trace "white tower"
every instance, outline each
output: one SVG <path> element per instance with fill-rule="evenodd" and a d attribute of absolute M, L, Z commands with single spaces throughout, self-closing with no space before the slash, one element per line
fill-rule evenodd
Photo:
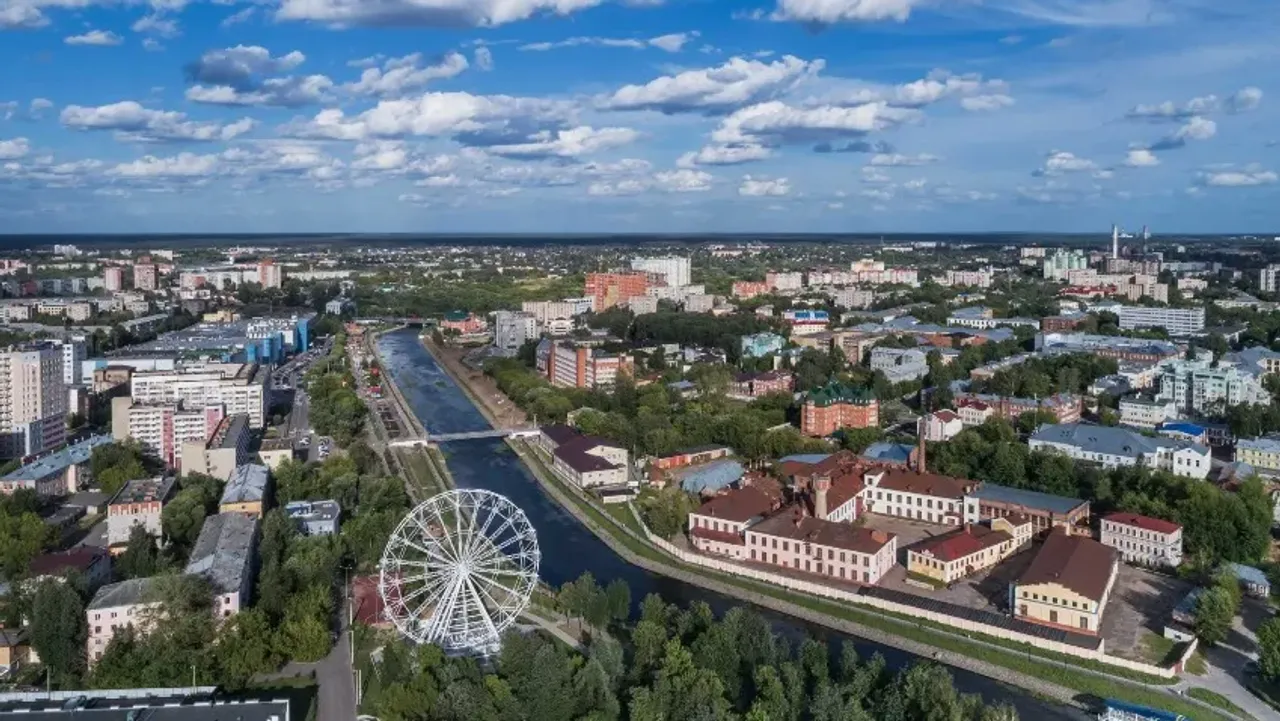
<path fill-rule="evenodd" d="M 1120 231 L 1118 225 L 1113 224 L 1112 229 L 1112 259 L 1119 259 L 1119 237 Z"/>

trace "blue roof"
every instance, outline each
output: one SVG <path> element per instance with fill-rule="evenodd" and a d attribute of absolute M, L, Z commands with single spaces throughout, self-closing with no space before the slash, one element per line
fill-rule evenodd
<path fill-rule="evenodd" d="M 1185 721 L 1186 717 L 1180 714 L 1115 700 L 1108 699 L 1103 702 L 1108 710 L 1120 711 L 1153 721 Z"/>
<path fill-rule="evenodd" d="M 1207 432 L 1205 428 L 1197 424 L 1186 422 L 1169 422 L 1161 424 L 1158 430 L 1162 432 L 1166 431 L 1180 433 L 1195 436 L 1203 435 Z"/>
<path fill-rule="evenodd" d="M 1251 584 L 1260 586 L 1269 587 L 1270 582 L 1265 573 L 1257 568 L 1236 563 L 1228 563 L 1227 565 L 1237 577 L 1241 581 Z"/>
<path fill-rule="evenodd" d="M 67 447 L 11 472 L 0 479 L 6 481 L 38 481 L 60 472 L 73 465 L 78 465 L 89 461 L 93 448 L 111 443 L 113 439 L 110 433 L 91 437 L 76 444 Z"/>
<path fill-rule="evenodd" d="M 738 461 L 726 460 L 721 460 L 709 464 L 684 475 L 681 482 L 681 487 L 688 492 L 702 492 L 708 490 L 718 490 L 726 487 L 740 479 L 745 473 L 745 469 Z"/>
<path fill-rule="evenodd" d="M 871 460 L 900 463 L 907 463 L 913 450 L 913 446 L 908 444 L 885 442 L 879 442 L 869 445 L 860 456 Z"/>
<path fill-rule="evenodd" d="M 817 453 L 813 454 L 795 454 L 786 456 L 779 459 L 777 463 L 794 462 L 810 464 L 817 464 L 828 458 L 832 454 L 826 454 Z"/>
<path fill-rule="evenodd" d="M 985 484 L 969 495 L 983 500 L 1020 505 L 1028 508 L 1062 514 L 1068 513 L 1087 501 L 1027 490 L 991 484 Z"/>

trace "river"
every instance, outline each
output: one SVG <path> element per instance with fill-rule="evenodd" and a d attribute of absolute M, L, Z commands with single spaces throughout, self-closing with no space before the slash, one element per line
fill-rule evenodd
<path fill-rule="evenodd" d="M 697 600 L 706 601 L 718 614 L 743 602 L 645 571 L 624 561 L 541 490 L 539 485 L 507 445 L 500 438 L 445 442 L 442 449 L 456 484 L 463 488 L 483 488 L 503 495 L 519 506 L 537 531 L 542 558 L 540 576 L 553 587 L 576 578 L 589 570 L 602 585 L 618 577 L 627 582 L 636 601 L 649 593 L 657 593 L 669 602 L 684 605 Z M 383 365 L 429 433 L 455 433 L 490 429 L 486 419 L 422 346 L 415 330 L 406 329 L 382 335 L 377 346 Z M 988 699 L 1012 703 L 1022 719 L 1041 721 L 1080 721 L 1089 717 L 1073 709 L 1047 704 L 1018 690 L 964 670 L 951 668 L 959 690 L 981 694 Z M 833 643 L 849 637 L 763 609 L 755 608 L 781 633 L 795 639 L 811 634 Z M 879 651 L 893 667 L 904 665 L 916 659 L 911 654 L 853 638 L 863 658 Z"/>

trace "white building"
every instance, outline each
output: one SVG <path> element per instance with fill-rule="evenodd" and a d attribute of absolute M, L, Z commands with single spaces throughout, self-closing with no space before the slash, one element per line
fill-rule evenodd
<path fill-rule="evenodd" d="M 953 287 L 960 286 L 971 286 L 986 289 L 991 286 L 994 274 L 991 268 L 981 270 L 968 271 L 954 270 L 948 270 L 943 277 L 941 285 Z"/>
<path fill-rule="evenodd" d="M 545 326 L 557 320 L 570 320 L 576 315 L 574 304 L 564 301 L 524 301 L 522 305 L 522 311 L 533 315 L 539 325 Z"/>
<path fill-rule="evenodd" d="M 804 285 L 804 275 L 800 272 L 770 272 L 766 274 L 766 283 L 772 290 L 783 291 L 792 291 L 801 289 Z"/>
<path fill-rule="evenodd" d="M 872 349 L 870 356 L 870 365 L 873 370 L 881 371 L 892 384 L 924 378 L 929 372 L 926 353 L 918 349 L 907 349 L 891 348 L 882 346 Z"/>
<path fill-rule="evenodd" d="M 701 552 L 730 558 L 736 560 L 745 560 L 747 555 L 744 532 L 751 525 L 761 520 L 779 505 L 779 500 L 770 496 L 753 485 L 730 490 L 707 501 L 689 515 L 689 535 L 692 545 Z"/>
<path fill-rule="evenodd" d="M 168 404 L 181 403 L 184 408 L 199 409 L 211 406 L 223 406 L 227 414 L 242 413 L 248 415 L 250 428 L 261 428 L 265 425 L 267 385 L 270 374 L 266 369 L 255 364 L 211 363 L 186 368 L 178 371 L 139 372 L 134 374 L 131 381 L 133 397 L 137 402 Z"/>
<path fill-rule="evenodd" d="M 964 429 L 964 425 L 958 413 L 948 409 L 943 409 L 930 414 L 923 419 L 923 431 L 925 440 L 933 442 L 945 442 L 957 435 Z"/>
<path fill-rule="evenodd" d="M 537 320 L 533 313 L 518 312 L 501 310 L 494 313 L 494 345 L 505 354 L 514 355 L 524 343 L 530 340 L 535 340 L 538 336 Z"/>
<path fill-rule="evenodd" d="M 1204 306 L 1192 308 L 1177 308 L 1134 306 L 1125 305 L 1119 308 L 1119 328 L 1126 330 L 1135 330 L 1145 328 L 1163 328 L 1170 336 L 1181 337 L 1196 335 L 1202 333 L 1205 327 L 1205 310 Z"/>
<path fill-rule="evenodd" d="M 895 565 L 897 554 L 897 537 L 890 533 L 804 515 L 797 509 L 779 512 L 747 528 L 744 534 L 747 552 L 747 560 L 822 576 L 834 580 L 874 585 Z"/>
<path fill-rule="evenodd" d="M 695 285 L 675 286 L 651 286 L 646 289 L 645 294 L 658 300 L 665 300 L 681 304 L 687 295 L 705 294 L 705 284 L 693 284 Z"/>
<path fill-rule="evenodd" d="M 86 340 L 82 335 L 77 337 L 60 340 L 54 342 L 61 346 L 63 361 L 63 383 L 68 386 L 78 385 L 84 379 L 81 372 L 83 362 L 86 358 Z"/>
<path fill-rule="evenodd" d="M 1030 437 L 1028 444 L 1032 450 L 1057 450 L 1076 460 L 1095 463 L 1107 468 L 1141 465 L 1186 477 L 1201 480 L 1208 477 L 1211 467 L 1210 450 L 1204 446 L 1163 437 L 1150 437 L 1123 428 L 1091 425 L 1079 423 L 1044 425 Z"/>
<path fill-rule="evenodd" d="M 15 458 L 40 453 L 60 446 L 65 442 L 68 395 L 64 381 L 64 349 L 51 342 L 35 342 L 11 347 L 0 352 L 0 458 Z"/>
<path fill-rule="evenodd" d="M 695 313 L 709 312 L 715 307 L 716 296 L 707 294 L 699 294 L 685 296 L 683 308 L 686 312 Z"/>
<path fill-rule="evenodd" d="M 162 511 L 174 488 L 175 480 L 171 477 L 158 477 L 149 479 L 129 480 L 108 502 L 107 535 L 108 547 L 115 553 L 123 551 L 128 541 L 134 526 L 141 526 L 149 533 L 158 539 L 162 537 Z"/>
<path fill-rule="evenodd" d="M 1259 289 L 1264 292 L 1275 293 L 1280 287 L 1280 265 L 1272 264 L 1259 270 Z"/>
<path fill-rule="evenodd" d="M 146 577 L 106 585 L 99 588 L 86 608 L 87 634 L 87 658 L 90 664 L 99 660 L 117 631 L 131 627 L 140 635 L 147 633 L 157 620 L 153 615 L 160 607 L 156 577 Z"/>
<path fill-rule="evenodd" d="M 876 300 L 876 295 L 874 291 L 853 287 L 835 291 L 830 295 L 836 306 L 841 308 L 860 309 L 869 307 Z"/>
<path fill-rule="evenodd" d="M 1115 548 L 1126 562 L 1145 566 L 1162 567 L 1176 567 L 1181 564 L 1183 557 L 1182 527 L 1176 523 L 1131 513 L 1112 513 L 1102 519 L 1100 540 L 1102 544 Z"/>
<path fill-rule="evenodd" d="M 254 576 L 254 554 L 258 539 L 258 522 L 256 518 L 240 513 L 219 513 L 206 518 L 190 555 L 185 574 L 204 576 L 210 583 L 214 596 L 214 615 L 219 618 L 226 618 L 236 613 L 248 603 Z"/>
<path fill-rule="evenodd" d="M 1270 404 L 1271 397 L 1261 382 L 1261 376 L 1255 373 L 1254 369 L 1228 362 L 1219 362 L 1216 367 L 1204 356 L 1195 360 L 1171 360 L 1161 366 L 1157 401 L 1173 403 L 1179 412 L 1189 414 L 1210 414 L 1221 411 L 1230 406 L 1245 404 Z"/>
<path fill-rule="evenodd" d="M 1126 426 L 1151 430 L 1155 429 L 1165 422 L 1179 418 L 1176 405 L 1169 401 L 1161 401 L 1151 400 L 1135 397 L 1122 397 L 1119 402 L 1120 424 Z"/>
<path fill-rule="evenodd" d="M 965 496 L 980 484 L 975 481 L 899 468 L 869 470 L 863 477 L 865 486 L 863 494 L 865 512 L 946 525 L 959 525 L 963 522 Z"/>
<path fill-rule="evenodd" d="M 643 296 L 632 296 L 625 301 L 625 305 L 630 311 L 636 315 L 648 314 L 657 312 L 659 298 L 655 296 L 647 294 Z M 673 290 L 665 286 L 658 286 L 665 290 Z"/>
<path fill-rule="evenodd" d="M 631 266 L 633 270 L 656 274 L 662 277 L 668 286 L 676 287 L 689 285 L 691 281 L 691 265 L 689 257 L 673 257 L 645 258 L 632 259 Z"/>
<path fill-rule="evenodd" d="M 137 440 L 148 454 L 163 461 L 170 468 L 181 468 L 183 445 L 192 442 L 204 442 L 210 438 L 225 414 L 222 405 L 212 405 L 196 409 L 184 409 L 180 404 L 152 403 L 140 403 L 126 396 L 112 399 L 112 435 L 117 442 L 131 438 Z"/>

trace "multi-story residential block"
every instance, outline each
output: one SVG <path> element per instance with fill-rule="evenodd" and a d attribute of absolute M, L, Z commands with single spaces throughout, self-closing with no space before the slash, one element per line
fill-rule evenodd
<path fill-rule="evenodd" d="M 915 268 L 888 268 L 883 262 L 870 259 L 861 259 L 851 263 L 851 282 L 873 284 L 903 284 L 915 287 L 919 287 L 918 272 Z"/>
<path fill-rule="evenodd" d="M 893 348 L 880 346 L 872 349 L 870 356 L 870 365 L 873 370 L 882 372 L 891 383 L 899 383 L 923 378 L 930 373 L 926 354 L 923 350 Z"/>
<path fill-rule="evenodd" d="M 500 310 L 495 312 L 493 325 L 494 331 L 494 346 L 505 355 L 514 355 L 524 343 L 538 338 L 538 328 L 536 315 L 529 313 Z"/>
<path fill-rule="evenodd" d="M 104 269 L 104 289 L 108 292 L 118 292 L 124 290 L 123 277 L 123 269 L 117 266 L 112 266 Z"/>
<path fill-rule="evenodd" d="M 1235 448 L 1235 461 L 1239 463 L 1246 463 L 1253 467 L 1260 475 L 1271 477 L 1280 476 L 1280 438 L 1266 437 L 1246 438 L 1237 440 Z M 1 486 L 4 479 L 0 479 Z"/>
<path fill-rule="evenodd" d="M 658 300 L 664 300 L 682 304 L 686 296 L 706 294 L 705 284 L 692 284 L 681 286 L 651 286 L 646 289 L 646 296 Z"/>
<path fill-rule="evenodd" d="M 925 440 L 933 442 L 946 442 L 958 434 L 965 428 L 964 424 L 957 412 L 947 409 L 943 409 L 925 416 L 923 420 L 923 433 Z"/>
<path fill-rule="evenodd" d="M 995 566 L 1031 541 L 1032 527 L 1028 518 L 993 518 L 987 525 L 966 523 L 963 527 L 925 539 L 907 548 L 907 572 L 942 584 L 949 585 L 960 579 Z"/>
<path fill-rule="evenodd" d="M 175 479 L 171 477 L 155 477 L 157 478 L 129 480 L 108 502 L 107 519 L 107 536 L 108 546 L 113 555 L 123 551 L 134 526 L 141 526 L 149 533 L 158 539 L 162 537 L 161 514 L 174 489 Z"/>
<path fill-rule="evenodd" d="M 1107 468 L 1140 465 L 1169 472 L 1177 475 L 1201 480 L 1208 477 L 1211 465 L 1210 450 L 1204 446 L 1163 437 L 1152 437 L 1122 428 L 1071 423 L 1043 426 L 1030 437 L 1028 444 L 1032 450 L 1057 450 L 1077 460 L 1095 463 Z"/>
<path fill-rule="evenodd" d="M 238 513 L 254 518 L 262 519 L 270 492 L 270 480 L 269 469 L 262 465 L 247 463 L 236 467 L 225 485 L 223 494 L 219 502 L 219 512 L 223 514 Z"/>
<path fill-rule="evenodd" d="M 688 257 L 671 257 L 649 258 L 640 258 L 632 259 L 630 263 L 632 270 L 658 275 L 666 285 L 673 287 L 688 286 L 691 281 L 691 263 Z"/>
<path fill-rule="evenodd" d="M 297 526 L 300 533 L 306 536 L 332 536 L 337 535 L 339 528 L 341 508 L 338 502 L 333 500 L 321 501 L 297 501 L 286 504 L 283 511 Z"/>
<path fill-rule="evenodd" d="M 786 340 L 780 335 L 767 332 L 763 332 L 752 335 L 745 336 L 740 339 L 742 357 L 756 358 L 766 356 L 779 351 L 785 346 Z"/>
<path fill-rule="evenodd" d="M 784 312 L 783 318 L 791 327 L 793 335 L 801 335 L 818 332 L 826 329 L 830 321 L 829 314 L 824 310 L 791 309 Z"/>
<path fill-rule="evenodd" d="M 649 274 L 644 272 L 631 272 L 627 273 L 588 273 L 585 282 L 585 295 L 592 298 L 594 311 L 599 312 L 622 304 L 632 297 L 645 295 L 649 284 Z"/>
<path fill-rule="evenodd" d="M 95 591 L 111 579 L 111 557 L 105 550 L 89 546 L 79 546 L 68 550 L 41 554 L 31 559 L 23 584 L 24 589 L 33 589 L 44 580 L 66 581 L 70 575 L 78 575 L 85 583 L 89 591 Z"/>
<path fill-rule="evenodd" d="M 1156 363 L 1181 356 L 1183 352 L 1176 344 L 1166 341 L 1077 333 L 1045 333 L 1037 334 L 1035 341 L 1035 351 L 1049 355 L 1080 353 L 1090 353 L 1102 357 L 1125 361 L 1148 363 Z"/>
<path fill-rule="evenodd" d="M 897 537 L 893 534 L 805 515 L 800 507 L 794 506 L 779 511 L 746 529 L 744 533 L 747 551 L 747 560 L 822 576 L 832 580 L 874 585 L 895 565 L 897 554 Z"/>
<path fill-rule="evenodd" d="M 716 300 L 716 296 L 707 294 L 693 294 L 685 296 L 683 303 L 683 308 L 684 312 L 697 313 L 710 312 L 715 306 Z"/>
<path fill-rule="evenodd" d="M 52 498 L 70 495 L 91 482 L 90 459 L 93 448 L 111 443 L 113 439 L 110 435 L 104 434 L 90 437 L 39 459 L 0 477 L 0 494 L 9 495 L 20 489 L 33 490 L 40 498 Z"/>
<path fill-rule="evenodd" d="M 801 415 L 801 430 L 806 436 L 827 437 L 842 428 L 866 428 L 879 426 L 878 401 L 871 389 L 855 389 L 833 382 L 826 387 L 809 393 L 804 402 Z"/>
<path fill-rule="evenodd" d="M 206 517 L 185 569 L 185 574 L 205 577 L 210 582 L 214 596 L 214 615 L 219 618 L 226 618 L 239 612 L 249 601 L 255 573 L 255 553 L 258 541 L 258 521 L 256 517 L 239 513 L 219 513 Z"/>
<path fill-rule="evenodd" d="M 1178 418 L 1178 413 L 1176 405 L 1170 401 L 1160 401 L 1134 396 L 1121 398 L 1119 403 L 1120 419 L 1120 424 L 1126 426 L 1153 430 L 1167 421 Z"/>
<path fill-rule="evenodd" d="M 659 298 L 647 292 L 646 296 L 636 296 L 627 300 L 626 306 L 633 314 L 638 315 L 648 314 L 657 312 Z M 655 288 L 649 288 L 648 291 L 652 291 L 658 288 L 667 289 L 667 286 L 659 286 Z M 687 298 L 703 297 L 702 296 L 682 296 L 682 302 Z M 685 310 L 691 310 L 686 305 Z M 712 301 L 714 302 L 714 296 L 711 296 Z"/>
<path fill-rule="evenodd" d="M 138 290 L 149 291 L 154 291 L 157 287 L 157 268 L 155 264 L 149 262 L 149 258 L 144 257 L 141 261 L 133 266 L 133 287 Z"/>
<path fill-rule="evenodd" d="M 83 381 L 82 368 L 87 353 L 85 336 L 79 336 L 55 341 L 61 348 L 63 359 L 63 383 L 67 386 L 79 385 Z"/>
<path fill-rule="evenodd" d="M 783 292 L 799 290 L 804 287 L 804 278 L 802 272 L 766 272 L 765 284 L 768 290 L 774 290 Z"/>
<path fill-rule="evenodd" d="M 1080 251 L 1069 251 L 1059 250 L 1043 261 L 1042 268 L 1044 279 L 1058 281 L 1067 281 L 1069 271 L 1086 269 L 1088 265 L 1088 258 Z"/>
<path fill-rule="evenodd" d="M 1100 539 L 1101 543 L 1117 550 L 1125 562 L 1154 567 L 1176 567 L 1181 564 L 1183 557 L 1182 527 L 1176 523 L 1131 513 L 1112 513 L 1102 518 Z"/>
<path fill-rule="evenodd" d="M 133 399 L 142 403 L 180 403 L 185 408 L 200 409 L 210 406 L 223 406 L 227 414 L 246 414 L 251 428 L 263 428 L 266 417 L 266 404 L 270 374 L 268 369 L 257 364 L 211 363 L 189 366 L 179 370 L 165 371 L 146 371 L 134 373 L 131 380 Z"/>
<path fill-rule="evenodd" d="M 963 392 L 954 394 L 958 411 L 968 404 L 980 403 L 990 408 L 995 416 L 1014 423 L 1023 413 L 1042 411 L 1050 413 L 1059 423 L 1070 423 L 1080 419 L 1084 401 L 1080 396 L 1065 393 L 1040 399 L 1028 398 L 1006 397 L 989 394 L 979 394 Z M 966 415 L 961 412 L 963 421 Z"/>
<path fill-rule="evenodd" d="M 68 413 L 68 398 L 63 369 L 64 350 L 56 344 L 45 341 L 12 346 L 0 352 L 0 458 L 18 458 L 44 452 L 62 445 L 66 438 L 66 421 Z"/>
<path fill-rule="evenodd" d="M 707 501 L 689 515 L 688 527 L 690 540 L 695 549 L 705 553 L 727 557 L 736 560 L 746 560 L 747 556 L 745 530 L 779 508 L 782 499 L 755 486 L 748 486 L 730 490 Z"/>
<path fill-rule="evenodd" d="M 1010 593 L 1014 618 L 1082 634 L 1096 635 L 1100 632 L 1103 614 L 1118 572 L 1118 554 L 1112 549 L 1088 537 L 1055 532 L 1050 534 L 1028 568 L 1012 586 Z"/>
<path fill-rule="evenodd" d="M 132 627 L 135 632 L 144 635 L 154 628 L 154 624 L 159 620 L 156 616 L 161 606 L 157 577 L 146 577 L 106 585 L 99 588 L 86 608 L 87 634 L 87 657 L 90 664 L 99 660 L 116 633 L 125 628 Z"/>
<path fill-rule="evenodd" d="M 992 268 L 981 270 L 964 271 L 960 270 L 947 270 L 940 282 L 941 285 L 955 287 L 960 286 L 981 288 L 985 289 L 991 286 L 994 275 Z"/>
<path fill-rule="evenodd" d="M 1201 306 L 1192 308 L 1179 308 L 1132 306 L 1125 305 L 1120 307 L 1119 318 L 1119 328 L 1126 330 L 1135 330 L 1145 328 L 1163 328 L 1170 336 L 1179 337 L 1193 336 L 1203 333 L 1205 326 L 1205 308 Z"/>
<path fill-rule="evenodd" d="M 1223 412 L 1232 405 L 1269 404 L 1272 397 L 1261 382 L 1261 377 L 1249 368 L 1223 361 L 1213 365 L 1207 354 L 1195 360 L 1177 360 L 1164 363 L 1161 368 L 1157 401 L 1173 403 L 1180 413 L 1210 415 Z"/>
<path fill-rule="evenodd" d="M 236 470 L 248 462 L 248 449 L 251 437 L 247 416 L 243 414 L 233 414 L 223 418 L 206 441 L 190 441 L 183 444 L 182 453 L 182 470 L 184 474 L 198 473 L 229 481 Z"/>
<path fill-rule="evenodd" d="M 794 376 L 788 371 L 767 371 L 765 372 L 739 373 L 735 377 L 729 389 L 729 395 L 737 398 L 748 399 L 758 398 L 771 393 L 791 393 L 794 387 Z"/>
<path fill-rule="evenodd" d="M 605 388 L 613 386 L 619 373 L 632 374 L 634 366 L 633 359 L 627 355 L 612 354 L 597 348 L 578 347 L 545 339 L 538 344 L 536 359 L 538 371 L 546 376 L 552 384 L 561 387 L 592 388 Z"/>
<path fill-rule="evenodd" d="M 1084 313 L 1076 312 L 1053 316 L 1045 317 L 1041 319 L 1040 324 L 1041 330 L 1048 332 L 1053 332 L 1072 331 L 1081 325 L 1089 316 Z"/>
<path fill-rule="evenodd" d="M 546 326 L 554 321 L 561 320 L 570 321 L 576 314 L 574 304 L 563 301 L 527 301 L 522 303 L 521 311 L 533 315 L 538 325 Z"/>
<path fill-rule="evenodd" d="M 1274 293 L 1280 290 L 1280 265 L 1274 264 L 1270 264 L 1259 270 L 1259 290 L 1270 293 Z"/>
<path fill-rule="evenodd" d="M 1280 372 L 1280 354 L 1264 346 L 1253 346 L 1225 354 L 1221 360 L 1219 365 L 1231 365 L 1260 379 L 1270 374 Z"/>
<path fill-rule="evenodd" d="M 832 293 L 831 297 L 836 306 L 843 308 L 859 309 L 868 307 L 876 300 L 876 295 L 874 291 L 854 287 L 838 290 Z"/>
<path fill-rule="evenodd" d="M 739 299 L 750 299 L 762 295 L 767 294 L 772 290 L 768 282 L 736 281 L 732 285 L 731 292 L 732 296 Z"/>
<path fill-rule="evenodd" d="M 257 265 L 257 281 L 264 289 L 281 288 L 284 274 L 280 266 L 270 259 L 265 259 Z"/>
<path fill-rule="evenodd" d="M 194 442 L 201 443 L 209 439 L 225 416 L 222 405 L 213 405 L 197 409 L 185 409 L 178 403 L 140 403 L 127 396 L 112 398 L 111 410 L 112 434 L 115 440 L 122 441 L 131 438 L 139 442 L 146 453 L 161 460 L 170 468 L 181 468 L 183 451 L 186 444 Z"/>

